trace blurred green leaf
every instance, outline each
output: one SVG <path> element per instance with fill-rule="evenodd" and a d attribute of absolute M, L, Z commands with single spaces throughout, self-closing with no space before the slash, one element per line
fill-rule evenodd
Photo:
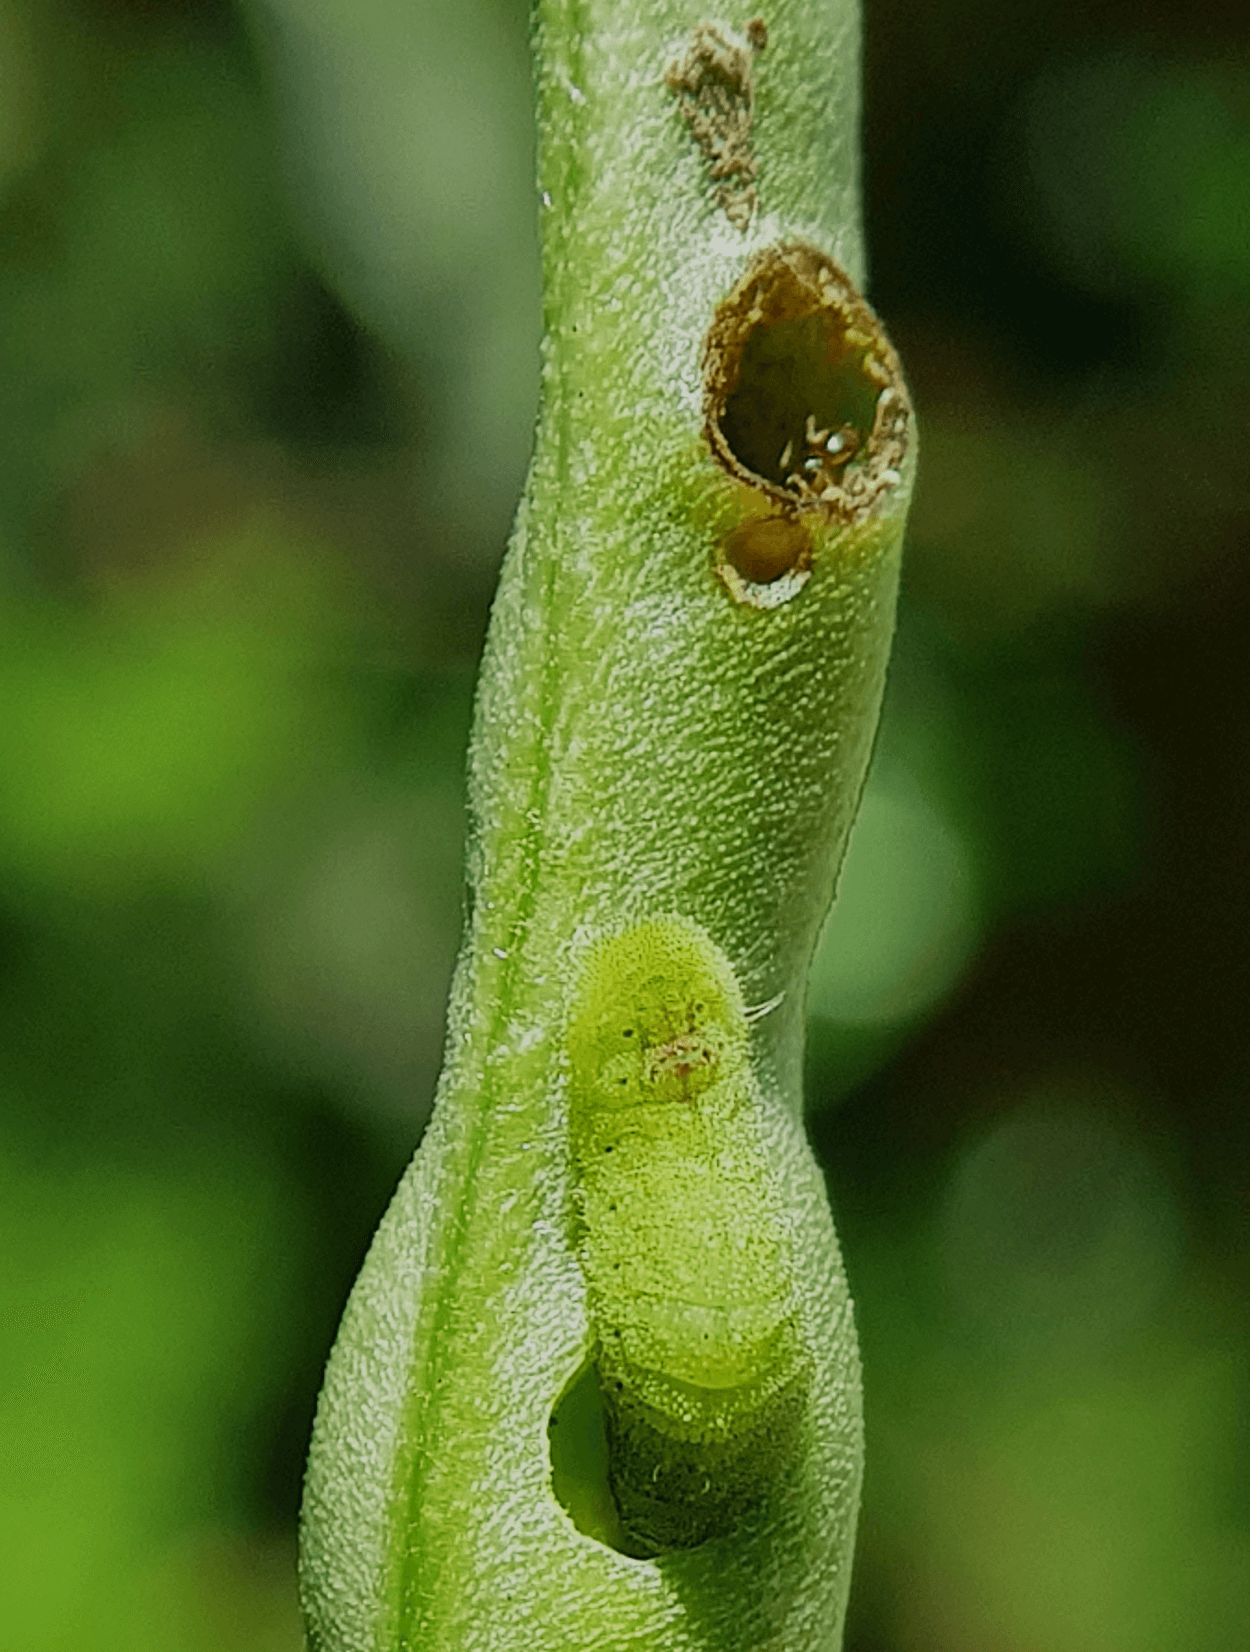
<path fill-rule="evenodd" d="M 1250 65 L 1234 56 L 1186 59 L 1121 48 L 1091 50 L 1060 61 L 1034 83 L 1026 102 L 1025 135 L 1032 188 L 1031 228 L 1049 255 L 1077 280 L 1103 290 L 1165 283 L 1182 292 L 1222 289 L 1250 298 L 1250 131 L 1245 118 L 1250 99 Z"/>
<path fill-rule="evenodd" d="M 93 1161 L 36 1164 L 8 1142 L 0 1150 L 0 1245 L 10 1265 L 0 1280 L 0 1414 L 7 1466 L 0 1498 L 0 1617 L 8 1643 L 27 1652 L 54 1652 L 65 1645 L 90 1646 L 94 1652 L 166 1652 L 171 1645 L 210 1652 L 206 1621 L 186 1614 L 197 1580 L 188 1563 L 201 1543 L 217 1544 L 238 1514 L 241 1462 L 231 1447 L 274 1375 L 269 1320 L 290 1318 L 285 1302 L 295 1281 L 292 1215 L 275 1169 L 222 1143 L 210 1158 L 156 1175 Z M 233 1652 L 298 1646 L 291 1580 L 271 1573 L 255 1593 Z"/>
<path fill-rule="evenodd" d="M 0 699 L 7 711 L 0 725 L 0 863 L 21 879 L 83 887 L 123 888 L 146 880 L 190 877 L 238 840 L 267 796 L 336 768 L 342 760 L 345 706 L 321 657 L 332 625 L 330 592 L 317 589 L 315 567 L 282 560 L 288 547 L 264 530 L 207 549 L 206 567 L 237 561 L 270 568 L 278 577 L 270 595 L 286 602 L 268 618 L 200 602 L 193 582 L 123 613 L 86 614 L 56 603 L 16 605 L 0 616 Z"/>

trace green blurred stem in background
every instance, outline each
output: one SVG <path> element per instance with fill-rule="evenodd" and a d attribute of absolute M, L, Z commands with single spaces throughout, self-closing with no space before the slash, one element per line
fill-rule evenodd
<path fill-rule="evenodd" d="M 800 1076 L 805 976 L 868 766 L 892 631 L 900 545 L 916 452 L 909 405 L 894 353 L 852 283 L 863 276 L 857 200 L 858 16 L 854 0 L 777 0 L 766 17 L 711 24 L 680 3 L 542 0 L 536 25 L 545 327 L 542 413 L 532 468 L 491 618 L 470 757 L 469 923 L 451 995 L 446 1064 L 430 1129 L 381 1226 L 352 1297 L 327 1372 L 310 1456 L 302 1532 L 302 1593 L 313 1652 L 496 1649 L 836 1648 L 845 1610 L 862 1459 L 858 1364 L 849 1298 L 821 1178 L 802 1134 Z M 796 1272 L 794 1316 L 812 1368 L 795 1457 L 724 1536 L 641 1560 L 617 1544 L 594 1394 L 582 1380 L 596 1354 L 571 1217 L 566 1040 L 571 994 L 595 943 L 657 917 L 697 923 L 728 959 L 747 1007 L 763 1154 L 779 1195 Z M 471 490 L 492 457 L 464 430 L 463 487 Z"/>

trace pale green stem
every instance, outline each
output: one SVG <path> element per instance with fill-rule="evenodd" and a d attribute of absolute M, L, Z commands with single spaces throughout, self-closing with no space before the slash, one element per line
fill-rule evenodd
<path fill-rule="evenodd" d="M 302 1584 L 312 1652 L 813 1649 L 841 1643 L 862 1460 L 858 1365 L 849 1299 L 820 1175 L 802 1134 L 800 1079 L 805 974 L 862 786 L 882 692 L 915 444 L 892 353 L 821 256 L 863 274 L 857 203 L 858 15 L 852 0 L 777 0 L 759 28 L 707 32 L 690 6 L 629 0 L 541 0 L 537 36 L 545 323 L 542 415 L 533 465 L 492 615 L 471 749 L 470 919 L 452 991 L 446 1062 L 430 1129 L 379 1231 L 349 1305 L 327 1374 L 310 1458 L 302 1536 Z M 570 1217 L 567 1032 L 570 1000 L 590 944 L 645 920 L 694 919 L 727 955 L 748 1006 L 774 1006 L 751 1021 L 751 1062 L 767 1119 L 762 1133 L 795 1251 L 799 1324 L 815 1365 L 798 1462 L 729 1536 L 644 1561 L 618 1551 L 608 1530 L 578 1529 L 553 1489 L 548 1427 L 554 1407 L 595 1346 Z M 808 397 L 842 399 L 866 457 L 822 503 L 784 479 L 802 461 L 805 413 L 837 429 Z M 713 141 L 728 134 L 748 165 L 713 177 Z M 749 338 L 773 340 L 773 366 L 742 353 Z M 802 317 L 831 317 L 841 356 Z M 818 372 L 794 354 L 813 340 L 828 358 Z M 465 487 L 483 463 L 466 432 Z"/>

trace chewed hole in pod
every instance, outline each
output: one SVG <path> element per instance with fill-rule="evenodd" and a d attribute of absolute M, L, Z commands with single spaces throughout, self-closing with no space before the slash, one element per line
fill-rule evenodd
<path fill-rule="evenodd" d="M 861 522 L 899 486 L 910 440 L 912 413 L 899 361 L 876 317 L 839 264 L 816 248 L 797 242 L 766 249 L 751 260 L 741 280 L 719 307 L 705 342 L 703 359 L 705 434 L 712 454 L 725 471 L 751 488 L 760 511 L 727 532 L 716 547 L 717 568 L 734 597 L 758 607 L 775 607 L 798 593 L 811 571 L 814 526 Z"/>
<path fill-rule="evenodd" d="M 593 1362 L 586 1363 L 562 1393 L 547 1423 L 553 1493 L 577 1531 L 633 1558 L 642 1558 L 642 1551 L 624 1530 L 610 1486 L 608 1445 L 600 1378 Z"/>

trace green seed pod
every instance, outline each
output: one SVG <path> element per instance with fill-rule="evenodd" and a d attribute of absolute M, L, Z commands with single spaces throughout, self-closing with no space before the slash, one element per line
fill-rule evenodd
<path fill-rule="evenodd" d="M 300 1568 L 311 1652 L 836 1652 L 846 1608 L 863 1448 L 854 1316 L 823 1181 L 802 1130 L 803 983 L 865 778 L 886 668 L 917 439 L 899 360 L 859 291 L 857 9 L 852 0 L 780 1 L 739 29 L 663 2 L 536 0 L 545 332 L 542 409 L 532 467 L 492 613 L 469 760 L 468 925 L 450 1001 L 446 1062 L 429 1131 L 365 1262 L 328 1369 L 309 1460 Z M 777 1006 L 756 1024 L 743 1002 Z"/>

